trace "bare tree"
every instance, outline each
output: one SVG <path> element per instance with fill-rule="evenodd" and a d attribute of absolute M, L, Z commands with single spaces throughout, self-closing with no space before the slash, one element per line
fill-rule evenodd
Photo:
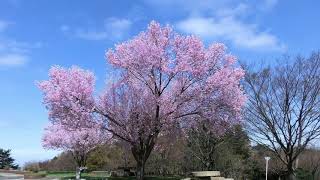
<path fill-rule="evenodd" d="M 299 154 L 305 149 L 307 145 L 320 135 L 320 53 L 313 53 L 309 58 L 297 57 L 293 58 L 289 57 L 284 58 L 285 63 L 262 69 L 263 70 L 257 71 L 253 68 L 247 68 L 247 74 L 245 80 L 244 86 L 247 91 L 248 99 L 247 107 L 245 112 L 249 130 L 254 140 L 260 143 L 267 145 L 285 165 L 287 169 L 289 179 L 294 179 L 294 172 Z"/>

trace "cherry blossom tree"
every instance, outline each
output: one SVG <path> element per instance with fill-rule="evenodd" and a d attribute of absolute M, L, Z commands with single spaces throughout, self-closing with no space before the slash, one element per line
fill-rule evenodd
<path fill-rule="evenodd" d="M 226 53 L 226 47 L 222 44 L 213 44 L 206 49 L 201 40 L 193 36 L 184 36 L 176 34 L 169 26 L 161 27 L 157 22 L 151 22 L 146 32 L 142 32 L 138 36 L 131 40 L 116 46 L 115 50 L 109 50 L 106 55 L 109 63 L 123 72 L 122 78 L 101 100 L 99 109 L 109 122 L 108 128 L 116 136 L 131 143 L 133 154 L 137 162 L 139 179 L 143 179 L 144 165 L 156 142 L 157 137 L 173 126 L 178 124 L 185 127 L 190 127 L 194 121 L 209 119 L 212 125 L 217 130 L 224 130 L 218 127 L 223 124 L 233 123 L 239 120 L 241 107 L 246 99 L 238 83 L 244 74 L 243 70 L 234 66 L 236 58 Z"/>
<path fill-rule="evenodd" d="M 51 68 L 49 74 L 50 80 L 38 83 L 39 88 L 44 92 L 44 103 L 49 110 L 49 117 L 51 124 L 45 130 L 43 138 L 43 146 L 48 149 L 55 149 L 68 151 L 72 152 L 78 167 L 77 170 L 77 176 L 79 176 L 80 168 L 85 166 L 88 153 L 97 145 L 105 142 L 108 138 L 108 134 L 102 131 L 101 132 L 101 127 L 96 121 L 92 111 L 94 107 L 94 99 L 93 95 L 95 78 L 92 72 L 86 71 L 74 66 L 69 69 L 65 69 L 57 66 Z"/>
<path fill-rule="evenodd" d="M 128 143 L 137 163 L 137 179 L 143 179 L 145 164 L 156 143 L 158 137 L 170 132 L 178 127 L 183 129 L 192 128 L 195 122 L 204 120 L 208 121 L 213 132 L 223 133 L 226 126 L 237 123 L 241 120 L 241 111 L 246 98 L 239 84 L 244 75 L 244 70 L 236 66 L 236 58 L 226 52 L 226 47 L 222 44 L 213 44 L 206 48 L 200 39 L 194 36 L 188 36 L 180 35 L 172 30 L 169 26 L 162 27 L 154 21 L 149 25 L 147 30 L 130 40 L 116 46 L 114 50 L 110 49 L 106 54 L 107 60 L 121 74 L 118 81 L 110 86 L 95 100 L 93 96 L 94 88 L 94 77 L 92 73 L 75 67 L 68 69 L 53 67 L 50 71 L 49 80 L 41 82 L 39 86 L 44 93 L 44 103 L 49 111 L 49 117 L 52 122 L 60 122 L 68 127 L 95 122 L 102 125 L 105 130 L 112 133 L 114 137 Z"/>
<path fill-rule="evenodd" d="M 74 158 L 78 167 L 77 166 L 77 171 L 76 175 L 77 179 L 80 179 L 80 175 L 81 171 L 86 165 L 87 160 L 89 152 L 95 148 L 98 145 L 106 141 L 107 137 L 103 130 L 101 132 L 101 128 L 97 127 L 83 128 L 71 129 L 67 127 L 60 124 L 52 124 L 45 128 L 45 132 L 42 141 L 44 148 L 49 149 L 53 149 L 67 151 L 71 151 Z"/>

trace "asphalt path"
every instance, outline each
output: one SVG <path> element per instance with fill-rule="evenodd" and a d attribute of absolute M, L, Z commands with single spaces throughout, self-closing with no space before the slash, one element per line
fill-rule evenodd
<path fill-rule="evenodd" d="M 23 175 L 21 175 L 10 173 L 4 173 L 0 172 L 0 180 L 12 179 L 16 180 L 20 180 L 24 179 Z"/>

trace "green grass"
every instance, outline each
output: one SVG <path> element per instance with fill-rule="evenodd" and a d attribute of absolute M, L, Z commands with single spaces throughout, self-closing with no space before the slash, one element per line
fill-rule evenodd
<path fill-rule="evenodd" d="M 107 177 L 106 175 L 100 174 L 82 173 L 81 176 L 81 178 L 88 180 L 105 180 L 106 178 L 109 180 L 134 180 L 137 178 L 133 177 Z M 50 178 L 67 179 L 75 179 L 75 172 L 48 172 L 46 177 Z M 150 176 L 148 177 L 147 175 L 146 180 L 178 180 L 181 178 L 177 177 L 166 177 Z"/>
<path fill-rule="evenodd" d="M 167 177 L 151 176 L 146 176 L 145 179 L 148 180 L 179 180 L 182 178 L 178 177 Z M 108 177 L 108 180 L 134 180 L 137 178 L 135 177 Z"/>
<path fill-rule="evenodd" d="M 75 172 L 48 172 L 46 177 L 50 178 L 67 179 L 75 179 Z M 81 173 L 81 178 L 83 178 L 87 180 L 103 180 L 107 178 L 107 176 L 100 175 L 87 173 Z"/>
<path fill-rule="evenodd" d="M 75 176 L 75 172 L 48 172 L 46 177 L 53 178 L 60 178 L 58 179 L 62 178 Z M 85 174 L 84 172 L 83 174 Z"/>
<path fill-rule="evenodd" d="M 134 180 L 137 178 L 133 177 L 95 177 L 88 175 L 90 176 L 83 175 L 85 176 L 80 176 L 84 179 L 89 180 L 105 180 L 107 178 L 109 180 Z M 146 177 L 146 180 L 178 180 L 181 178 L 173 177 Z M 73 176 L 69 176 L 71 177 L 65 177 L 61 179 L 72 179 L 76 178 Z"/>
<path fill-rule="evenodd" d="M 68 179 L 75 179 L 75 172 L 48 172 L 46 177 L 49 178 Z M 81 178 L 88 180 L 104 180 L 108 177 L 104 176 L 96 176 L 96 175 L 94 176 L 88 173 L 81 173 Z"/>
<path fill-rule="evenodd" d="M 88 175 L 90 176 L 88 176 L 84 175 L 80 177 L 87 180 L 106 180 L 104 179 L 113 180 L 134 180 L 137 178 L 135 177 L 100 177 L 92 176 Z M 178 180 L 181 178 L 173 177 L 146 177 L 146 180 Z M 76 177 L 74 176 L 71 176 L 62 178 L 63 179 L 73 179 Z"/>

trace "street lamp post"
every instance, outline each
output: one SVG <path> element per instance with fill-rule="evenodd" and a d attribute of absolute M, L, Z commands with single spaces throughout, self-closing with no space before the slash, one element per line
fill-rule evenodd
<path fill-rule="evenodd" d="M 267 174 L 268 176 L 268 162 L 270 159 L 270 157 L 265 157 L 266 163 L 266 180 L 268 179 Z"/>

